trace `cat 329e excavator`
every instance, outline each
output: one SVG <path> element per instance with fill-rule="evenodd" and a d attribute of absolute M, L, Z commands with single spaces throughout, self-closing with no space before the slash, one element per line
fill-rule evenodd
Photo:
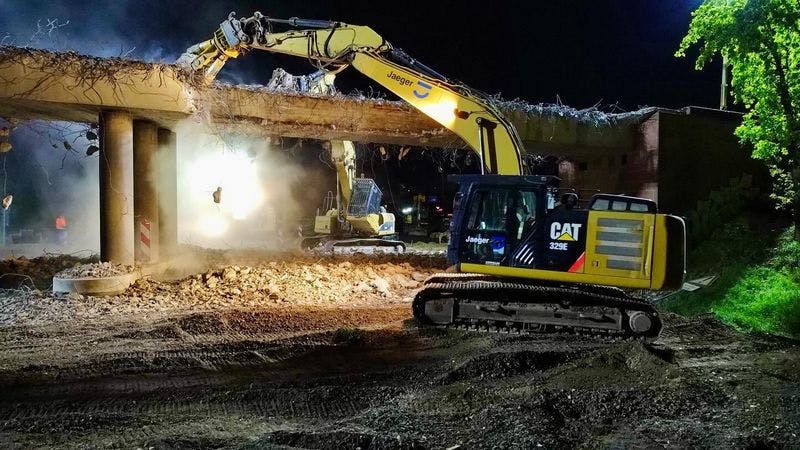
<path fill-rule="evenodd" d="M 447 258 L 455 273 L 435 275 L 427 280 L 412 302 L 413 314 L 423 325 L 460 325 L 502 331 L 548 331 L 561 329 L 653 339 L 658 336 L 663 325 L 653 305 L 627 294 L 625 290 L 668 290 L 681 288 L 685 272 L 685 226 L 682 218 L 658 213 L 655 201 L 620 195 L 596 194 L 582 210 L 574 193 L 558 198 L 558 177 L 525 174 L 521 155 L 524 148 L 514 127 L 486 95 L 453 81 L 394 47 L 370 28 L 331 21 L 270 18 L 257 12 L 251 17 L 238 20 L 232 12 L 209 40 L 189 48 L 178 62 L 213 78 L 227 60 L 253 49 L 307 58 L 319 69 L 334 75 L 350 65 L 461 137 L 478 155 L 483 173 L 450 177 L 460 186 L 455 198 Z M 274 27 L 286 27 L 287 31 L 274 31 Z"/>

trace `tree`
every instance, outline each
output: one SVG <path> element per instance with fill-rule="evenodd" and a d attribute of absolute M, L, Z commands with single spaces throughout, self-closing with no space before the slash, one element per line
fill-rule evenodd
<path fill-rule="evenodd" d="M 742 143 L 753 145 L 753 157 L 766 161 L 775 181 L 772 195 L 780 208 L 790 208 L 795 222 L 795 238 L 800 240 L 800 147 L 800 2 L 796 0 L 707 0 L 693 13 L 689 30 L 675 56 L 685 56 L 686 50 L 695 45 L 700 46 L 695 68 L 700 69 L 715 56 L 721 54 L 732 69 L 733 98 L 748 110 L 735 133 Z"/>

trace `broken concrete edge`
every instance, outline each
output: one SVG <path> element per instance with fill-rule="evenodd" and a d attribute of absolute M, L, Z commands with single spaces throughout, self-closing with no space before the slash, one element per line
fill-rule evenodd
<path fill-rule="evenodd" d="M 195 73 L 174 64 L 119 57 L 101 57 L 84 54 L 73 51 L 60 52 L 29 47 L 22 47 L 3 45 L 0 49 L 0 65 L 10 62 L 19 62 L 24 60 L 28 64 L 33 64 L 34 69 L 47 67 L 49 71 L 70 74 L 79 74 L 88 78 L 104 78 L 129 75 L 146 73 L 169 70 L 171 76 L 188 85 L 201 86 L 203 82 L 201 74 Z M 89 72 L 97 72 L 93 77 Z M 37 62 L 46 64 L 36 66 Z"/>
<path fill-rule="evenodd" d="M 122 81 L 127 77 L 157 74 L 175 79 L 189 88 L 199 92 L 216 90 L 222 92 L 232 90 L 246 93 L 278 95 L 299 98 L 323 99 L 390 107 L 416 112 L 414 108 L 402 101 L 387 99 L 375 96 L 367 96 L 362 93 L 346 94 L 339 92 L 332 94 L 307 94 L 281 89 L 271 89 L 263 85 L 235 85 L 221 82 L 217 82 L 210 86 L 205 86 L 200 75 L 174 64 L 116 57 L 112 58 L 104 58 L 82 54 L 73 51 L 61 52 L 26 47 L 0 46 L 0 65 L 23 60 L 34 69 L 45 69 L 51 73 L 58 72 L 88 80 Z M 659 108 L 645 107 L 635 111 L 616 113 L 605 112 L 596 106 L 584 109 L 578 109 L 561 104 L 539 103 L 535 104 L 519 99 L 507 100 L 498 95 L 490 95 L 487 99 L 507 114 L 522 113 L 531 116 L 575 121 L 581 124 L 596 127 L 606 127 L 633 122 L 638 123 L 651 115 Z"/>

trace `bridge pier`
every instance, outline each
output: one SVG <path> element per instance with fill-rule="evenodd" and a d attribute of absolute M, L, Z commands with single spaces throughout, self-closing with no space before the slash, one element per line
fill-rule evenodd
<path fill-rule="evenodd" d="M 137 263 L 156 263 L 159 259 L 159 216 L 157 184 L 158 180 L 158 163 L 156 159 L 158 147 L 158 127 L 153 121 L 133 121 L 133 136 L 134 204 L 134 214 L 135 258 Z"/>
<path fill-rule="evenodd" d="M 100 259 L 104 261 L 129 265 L 134 263 L 134 230 L 133 123 L 130 113 L 116 110 L 107 110 L 100 113 L 100 130 L 101 148 L 99 165 L 100 193 Z"/>
<path fill-rule="evenodd" d="M 177 221 L 177 209 L 178 205 L 177 196 L 177 166 L 176 133 L 164 128 L 158 130 L 158 167 L 156 172 L 158 176 L 157 186 L 158 192 L 158 208 L 159 214 L 158 231 L 161 255 L 168 257 L 176 255 L 178 242 Z"/>

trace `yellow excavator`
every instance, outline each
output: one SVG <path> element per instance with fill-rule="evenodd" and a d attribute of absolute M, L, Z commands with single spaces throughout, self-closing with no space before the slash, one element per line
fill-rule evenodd
<path fill-rule="evenodd" d="M 389 249 L 401 253 L 405 251 L 407 245 L 402 241 L 396 240 L 395 217 L 381 206 L 382 193 L 373 179 L 362 177 L 356 178 L 356 151 L 353 142 L 333 140 L 323 143 L 326 151 L 330 153 L 330 160 L 336 170 L 337 184 L 336 195 L 331 192 L 323 199 L 322 211 L 318 210 L 314 222 L 314 234 L 302 237 L 301 247 L 305 249 L 314 249 L 326 252 L 334 252 L 336 248 L 361 249 L 369 248 L 373 251 L 377 248 Z M 277 68 L 267 86 L 278 90 L 315 95 L 332 95 L 336 93 L 334 85 L 335 74 L 321 69 L 309 75 L 295 76 Z M 195 57 L 188 51 L 178 62 L 196 71 L 204 68 L 190 66 Z M 203 72 L 207 84 L 212 82 L 217 73 Z"/>
<path fill-rule="evenodd" d="M 387 212 L 381 204 L 382 193 L 373 179 L 355 176 L 355 148 L 351 141 L 334 141 L 324 143 L 331 153 L 331 160 L 337 171 L 337 194 L 326 196 L 322 210 L 315 215 L 314 235 L 304 237 L 300 246 L 309 249 L 320 248 L 325 252 L 333 252 L 336 247 L 378 248 L 388 248 L 401 253 L 406 249 L 405 242 L 393 239 L 396 235 L 394 214 Z"/>
<path fill-rule="evenodd" d="M 238 20 L 232 12 L 210 39 L 192 47 L 180 58 L 181 64 L 203 72 L 212 79 L 227 60 L 254 49 L 306 58 L 319 69 L 332 75 L 351 66 L 461 137 L 480 159 L 482 174 L 450 177 L 460 186 L 455 198 L 447 258 L 453 272 L 432 276 L 417 293 L 412 304 L 413 314 L 421 324 L 519 332 L 564 330 L 649 339 L 657 338 L 663 326 L 657 311 L 650 303 L 628 294 L 626 290 L 679 290 L 685 274 L 685 226 L 682 218 L 659 213 L 653 200 L 610 194 L 594 194 L 585 209 L 578 207 L 578 196 L 569 193 L 558 197 L 558 177 L 524 174 L 522 154 L 525 149 L 515 129 L 488 96 L 446 77 L 397 49 L 370 28 L 333 21 L 270 18 L 257 12 L 251 17 Z"/>

